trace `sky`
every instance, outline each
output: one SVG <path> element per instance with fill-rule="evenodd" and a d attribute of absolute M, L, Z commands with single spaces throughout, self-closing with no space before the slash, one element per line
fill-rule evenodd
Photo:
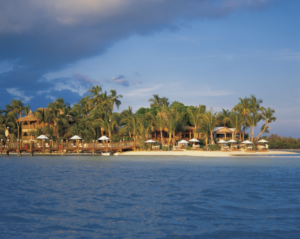
<path fill-rule="evenodd" d="M 299 15 L 300 1 L 296 0 L 86 0 L 54 0 L 50 1 L 28 0 L 0 0 L 0 108 L 4 108 L 13 99 L 20 99 L 34 110 L 39 107 L 46 107 L 48 103 L 62 97 L 70 104 L 77 103 L 80 98 L 87 95 L 87 91 L 94 85 L 99 85 L 105 90 L 116 89 L 118 94 L 123 95 L 120 111 L 130 106 L 136 111 L 139 107 L 149 107 L 148 99 L 154 94 L 169 98 L 170 102 L 179 101 L 187 105 L 198 105 L 203 104 L 217 112 L 223 109 L 232 109 L 239 99 L 253 95 L 263 100 L 263 106 L 274 108 L 277 121 L 271 124 L 271 133 L 300 138 L 300 19 Z M 254 134 L 259 131 L 259 125 Z"/>

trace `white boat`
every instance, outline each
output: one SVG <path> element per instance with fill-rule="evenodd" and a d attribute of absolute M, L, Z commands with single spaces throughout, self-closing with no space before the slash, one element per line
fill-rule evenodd
<path fill-rule="evenodd" d="M 102 152 L 101 155 L 104 156 L 111 156 L 111 152 Z"/>

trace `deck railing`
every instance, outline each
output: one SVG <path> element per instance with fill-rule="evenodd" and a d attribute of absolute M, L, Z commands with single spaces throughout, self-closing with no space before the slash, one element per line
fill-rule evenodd
<path fill-rule="evenodd" d="M 35 130 L 33 129 L 43 128 L 49 126 L 53 126 L 53 124 L 51 123 L 46 123 L 42 124 L 36 124 L 22 125 L 22 129 L 30 129 Z"/>

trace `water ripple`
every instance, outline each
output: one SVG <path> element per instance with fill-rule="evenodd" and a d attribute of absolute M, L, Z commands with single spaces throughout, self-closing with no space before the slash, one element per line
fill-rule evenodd
<path fill-rule="evenodd" d="M 163 239 L 202 238 L 299 238 L 300 229 L 300 160 L 293 158 L 215 158 L 163 157 L 159 158 L 145 157 L 111 157 L 107 158 L 95 157 L 37 157 L 13 157 L 0 159 L 0 238 L 158 238 Z"/>

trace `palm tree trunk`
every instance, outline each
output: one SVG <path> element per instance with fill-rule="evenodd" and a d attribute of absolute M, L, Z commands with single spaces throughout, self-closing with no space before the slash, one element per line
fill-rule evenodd
<path fill-rule="evenodd" d="M 254 139 L 254 127 L 253 125 L 252 132 L 252 143 Z"/>
<path fill-rule="evenodd" d="M 214 145 L 215 143 L 213 138 L 213 134 L 211 130 L 211 144 Z"/>
<path fill-rule="evenodd" d="M 161 138 L 161 142 L 162 144 L 163 137 L 162 133 L 162 129 L 160 129 Z"/>
<path fill-rule="evenodd" d="M 267 118 L 266 123 L 264 128 L 255 139 L 255 141 L 257 141 L 261 135 L 263 133 L 264 133 L 267 127 L 268 121 L 268 120 Z"/>

